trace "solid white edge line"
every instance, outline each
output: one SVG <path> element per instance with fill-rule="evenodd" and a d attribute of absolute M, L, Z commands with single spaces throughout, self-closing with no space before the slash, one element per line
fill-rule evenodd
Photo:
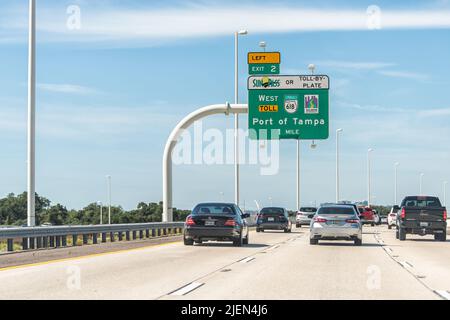
<path fill-rule="evenodd" d="M 443 298 L 447 300 L 450 300 L 450 293 L 448 291 L 444 290 L 435 290 L 435 294 L 436 293 Z"/>
<path fill-rule="evenodd" d="M 169 294 L 169 295 L 174 296 L 183 296 L 191 292 L 204 285 L 204 283 L 199 283 L 193 282 Z"/>

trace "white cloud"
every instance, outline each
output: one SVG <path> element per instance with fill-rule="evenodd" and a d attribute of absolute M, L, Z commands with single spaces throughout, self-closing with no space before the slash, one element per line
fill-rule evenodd
<path fill-rule="evenodd" d="M 132 10 L 109 6 L 102 7 L 85 2 L 81 4 L 81 30 L 68 30 L 67 25 L 67 15 L 64 7 L 52 8 L 39 8 L 38 25 L 42 40 L 63 41 L 120 41 L 129 40 L 133 41 L 152 40 L 157 42 L 196 37 L 207 37 L 229 35 L 238 29 L 245 27 L 253 34 L 264 33 L 330 31 L 368 30 L 368 15 L 364 7 L 360 10 L 350 9 L 319 9 L 277 5 L 259 6 L 253 5 L 231 6 L 209 5 L 190 5 L 182 7 L 167 8 L 143 8 L 139 10 Z M 450 10 L 385 10 L 381 10 L 381 29 L 413 29 L 436 28 L 450 28 Z M 3 14 L 0 20 L 4 20 L 0 27 L 15 30 L 19 28 L 26 32 L 26 15 L 14 16 Z M 353 67 L 377 67 L 364 65 L 353 65 Z"/>
<path fill-rule="evenodd" d="M 450 108 L 441 108 L 437 109 L 432 109 L 421 111 L 419 112 L 419 116 L 430 117 L 437 117 L 446 116 L 450 116 Z"/>
<path fill-rule="evenodd" d="M 378 73 L 385 76 L 396 78 L 412 79 L 413 80 L 424 81 L 430 79 L 429 75 L 420 73 L 409 72 L 403 71 L 399 71 L 380 70 Z"/>
<path fill-rule="evenodd" d="M 317 62 L 318 65 L 323 66 L 340 69 L 366 70 L 373 70 L 385 68 L 395 66 L 395 64 L 393 63 L 379 62 L 368 62 L 346 61 L 335 61 L 330 60 L 326 61 L 321 61 Z"/>
<path fill-rule="evenodd" d="M 68 84 L 55 84 L 43 83 L 39 83 L 38 85 L 37 83 L 37 88 L 46 91 L 58 93 L 77 94 L 83 95 L 88 94 L 98 93 L 98 91 L 92 88 L 87 87 L 78 85 Z"/>

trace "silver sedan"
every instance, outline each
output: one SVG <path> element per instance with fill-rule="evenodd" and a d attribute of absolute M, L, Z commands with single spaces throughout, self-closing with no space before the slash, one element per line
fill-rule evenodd
<path fill-rule="evenodd" d="M 314 217 L 310 227 L 310 244 L 314 245 L 318 244 L 319 240 L 341 240 L 354 241 L 355 245 L 359 246 L 362 245 L 362 224 L 356 211 L 353 206 L 337 205 L 327 205 L 319 208 L 318 212 Z"/>

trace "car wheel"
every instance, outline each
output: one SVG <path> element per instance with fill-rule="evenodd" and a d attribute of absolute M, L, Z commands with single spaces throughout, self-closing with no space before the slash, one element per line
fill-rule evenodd
<path fill-rule="evenodd" d="M 284 228 L 284 233 L 288 233 L 289 231 L 290 230 L 286 228 L 285 230 Z"/>
<path fill-rule="evenodd" d="M 388 225 L 388 228 L 389 230 L 393 228 L 392 227 L 391 225 Z"/>
<path fill-rule="evenodd" d="M 317 245 L 318 244 L 318 240 L 316 239 L 310 239 L 310 245 Z"/>
<path fill-rule="evenodd" d="M 300 224 L 296 224 L 296 228 L 301 228 L 301 225 Z"/>
<path fill-rule="evenodd" d="M 397 227 L 396 230 L 396 239 L 399 239 L 399 231 Z"/>
<path fill-rule="evenodd" d="M 189 246 L 190 246 L 194 245 L 194 241 L 192 239 L 188 239 L 184 237 L 184 245 Z"/>
<path fill-rule="evenodd" d="M 373 223 L 371 223 L 371 226 L 374 227 L 376 225 Z"/>
<path fill-rule="evenodd" d="M 361 246 L 362 244 L 362 240 L 360 239 L 355 239 L 354 242 L 355 246 Z"/>
<path fill-rule="evenodd" d="M 400 227 L 399 230 L 399 240 L 402 241 L 406 240 L 406 234 L 405 229 Z"/>
<path fill-rule="evenodd" d="M 441 241 L 445 242 L 446 240 L 446 230 L 444 230 L 442 234 L 436 234 L 434 235 L 434 239 L 437 241 Z"/>
<path fill-rule="evenodd" d="M 245 239 L 243 239 L 243 243 L 244 245 L 248 245 L 249 243 L 249 235 L 248 233 Z"/>
<path fill-rule="evenodd" d="M 204 242 L 202 240 L 198 240 L 193 242 L 195 242 L 195 244 L 201 244 Z"/>
<path fill-rule="evenodd" d="M 262 231 L 258 228 L 256 228 L 256 232 L 258 233 Z"/>
<path fill-rule="evenodd" d="M 243 238 L 241 233 L 239 237 L 239 238 L 233 240 L 233 246 L 237 247 L 241 247 L 243 244 Z"/>

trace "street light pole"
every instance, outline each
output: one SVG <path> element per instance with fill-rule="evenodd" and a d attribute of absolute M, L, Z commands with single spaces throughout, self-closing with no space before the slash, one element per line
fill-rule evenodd
<path fill-rule="evenodd" d="M 444 199 L 444 206 L 446 206 L 446 198 L 447 194 L 446 190 L 447 192 L 446 187 L 447 187 L 448 181 L 444 181 L 443 183 Z"/>
<path fill-rule="evenodd" d="M 394 164 L 394 205 L 397 205 L 397 199 L 398 185 L 397 181 L 399 180 L 397 179 L 398 171 L 399 161 Z"/>
<path fill-rule="evenodd" d="M 104 224 L 103 223 L 103 206 L 102 202 L 98 201 L 100 202 L 97 202 L 97 203 L 100 208 L 100 225 Z"/>
<path fill-rule="evenodd" d="M 423 181 L 424 173 L 421 173 L 420 176 L 420 184 L 419 188 L 420 190 L 420 195 L 423 195 L 423 191 L 422 193 L 423 187 L 422 189 Z"/>
<path fill-rule="evenodd" d="M 340 177 L 339 158 L 339 146 L 340 148 L 339 141 L 339 137 L 341 132 L 343 132 L 343 128 L 342 130 L 341 128 L 336 130 L 336 203 L 339 203 L 340 199 Z"/>
<path fill-rule="evenodd" d="M 239 186 L 239 116 L 236 112 L 235 117 L 235 204 L 239 207 L 239 197 L 240 193 Z M 236 32 L 235 33 L 235 104 L 238 104 L 239 100 L 239 94 L 238 85 L 239 79 L 238 75 L 239 69 L 238 59 L 239 47 L 238 41 L 239 35 L 246 35 L 248 32 L 245 30 L 241 30 Z"/>
<path fill-rule="evenodd" d="M 105 177 L 107 178 L 107 183 L 108 201 L 108 224 L 111 225 L 111 176 L 109 175 Z"/>
<path fill-rule="evenodd" d="M 301 147 L 301 143 L 300 139 L 297 139 L 297 154 L 296 152 L 297 159 L 296 168 L 297 166 L 296 185 L 297 192 L 296 197 L 296 206 L 297 206 L 296 210 L 299 210 L 301 206 L 300 183 L 300 178 L 301 180 L 300 173 L 300 157 Z"/>
<path fill-rule="evenodd" d="M 36 9 L 35 0 L 29 0 L 29 44 L 28 67 L 28 133 L 27 156 L 27 224 L 30 228 L 36 225 L 35 210 L 35 94 L 36 90 L 35 89 L 36 85 L 35 64 L 36 28 Z"/>
<path fill-rule="evenodd" d="M 370 207 L 371 203 L 371 158 L 370 156 L 373 151 L 372 147 L 368 149 L 367 162 L 367 172 L 368 182 L 367 180 L 368 186 L 367 188 L 368 192 L 368 207 Z"/>

